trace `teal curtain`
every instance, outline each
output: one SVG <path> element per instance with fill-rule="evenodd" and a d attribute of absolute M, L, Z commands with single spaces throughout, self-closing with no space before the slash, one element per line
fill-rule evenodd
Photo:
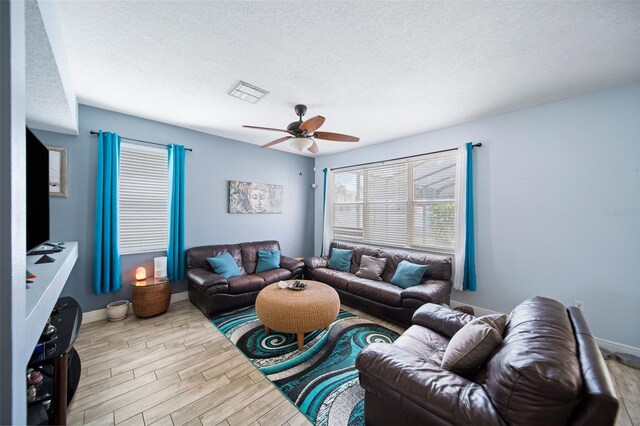
<path fill-rule="evenodd" d="M 465 232 L 466 236 L 464 269 L 463 290 L 476 291 L 476 274 L 475 259 L 474 236 L 474 217 L 473 194 L 473 172 L 472 161 L 473 143 L 466 143 L 466 213 L 466 227 Z"/>
<path fill-rule="evenodd" d="M 181 145 L 172 144 L 168 146 L 169 174 L 169 232 L 167 254 L 167 273 L 170 280 L 180 280 L 185 278 L 185 262 L 184 245 L 185 223 L 184 194 L 185 181 L 184 177 L 185 161 L 185 147 Z"/>
<path fill-rule="evenodd" d="M 120 138 L 116 133 L 104 132 L 100 131 L 98 137 L 98 153 L 97 160 L 95 217 L 94 230 L 93 289 L 95 294 L 107 294 L 111 292 L 118 292 L 121 288 L 120 261 L 118 246 L 118 180 L 120 145 Z"/>
<path fill-rule="evenodd" d="M 327 181 L 328 169 L 324 167 L 323 172 L 323 205 L 322 209 L 323 213 L 323 237 L 322 239 L 320 255 L 323 256 L 324 254 L 324 233 L 326 224 L 325 221 L 326 210 L 327 194 Z"/>

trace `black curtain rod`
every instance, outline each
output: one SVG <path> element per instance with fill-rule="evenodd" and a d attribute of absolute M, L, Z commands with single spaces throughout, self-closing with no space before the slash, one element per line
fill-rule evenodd
<path fill-rule="evenodd" d="M 453 148 L 431 152 L 401 157 L 379 161 L 375 161 L 346 166 L 338 167 L 329 169 L 332 171 L 343 169 L 368 165 L 388 162 L 406 159 L 418 157 L 428 155 L 446 152 L 454 151 L 459 148 Z M 472 145 L 473 148 L 482 147 L 482 143 L 477 143 Z"/>
<path fill-rule="evenodd" d="M 124 139 L 143 143 L 160 146 L 167 146 L 169 145 L 165 144 L 153 142 L 142 140 L 131 138 L 120 136 L 121 139 Z M 94 135 L 98 135 L 100 133 L 92 130 L 91 129 L 90 134 Z M 186 151 L 194 151 L 190 148 L 185 148 Z"/>

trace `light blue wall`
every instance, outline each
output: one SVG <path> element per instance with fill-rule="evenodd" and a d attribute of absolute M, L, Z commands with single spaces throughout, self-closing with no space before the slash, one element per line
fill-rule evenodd
<path fill-rule="evenodd" d="M 33 348 L 30 344 L 34 333 L 40 332 L 29 328 L 26 316 L 26 289 L 25 285 L 26 253 L 26 148 L 24 128 L 25 120 L 25 2 L 6 2 L 0 2 L 0 280 L 0 424 L 26 424 L 25 370 Z"/>
<path fill-rule="evenodd" d="M 186 247 L 203 245 L 274 239 L 279 240 L 284 254 L 294 257 L 311 255 L 313 250 L 313 159 L 280 151 L 260 148 L 255 145 L 243 143 L 145 119 L 81 105 L 79 109 L 79 136 L 39 131 L 33 131 L 44 144 L 62 146 L 68 148 L 68 198 L 51 198 L 51 240 L 56 241 L 79 240 L 79 259 L 62 294 L 72 296 L 79 301 L 84 311 L 104 308 L 108 302 L 120 299 L 130 299 L 130 282 L 137 266 L 145 266 L 148 273 L 153 273 L 153 258 L 165 253 L 129 255 L 122 257 L 123 290 L 115 294 L 97 296 L 93 294 L 91 277 L 92 271 L 95 177 L 97 137 L 89 134 L 90 129 L 116 132 L 124 136 L 163 143 L 175 142 L 194 149 L 186 154 Z M 228 180 L 239 180 L 283 185 L 284 189 L 283 213 L 266 215 L 228 214 Z M 174 283 L 174 290 L 186 290 L 186 283 Z"/>
<path fill-rule="evenodd" d="M 524 299 L 536 295 L 551 297 L 571 306 L 575 299 L 585 301 L 585 315 L 596 337 L 640 347 L 640 225 L 640 84 L 637 83 L 544 105 L 316 159 L 316 183 L 322 188 L 322 169 L 422 153 L 455 147 L 467 141 L 482 142 L 484 147 L 474 150 L 474 164 L 478 292 L 454 292 L 451 299 L 496 311 L 507 312 Z M 322 191 L 317 191 L 315 201 L 315 253 L 319 252 L 321 239 Z"/>

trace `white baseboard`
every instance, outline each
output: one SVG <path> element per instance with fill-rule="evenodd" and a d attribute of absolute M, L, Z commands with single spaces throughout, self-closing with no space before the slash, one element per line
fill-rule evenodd
<path fill-rule="evenodd" d="M 455 308 L 456 307 L 464 305 L 465 306 L 469 306 L 473 308 L 475 313 L 475 316 L 482 316 L 500 313 L 495 311 L 494 311 L 468 304 L 459 302 L 451 299 L 450 303 L 451 307 Z"/>
<path fill-rule="evenodd" d="M 189 300 L 188 291 L 183 291 L 181 292 L 172 294 L 170 304 L 175 303 L 181 301 Z"/>
<path fill-rule="evenodd" d="M 623 353 L 633 355 L 640 358 L 640 348 L 635 347 L 628 345 L 619 343 L 604 339 L 598 338 L 593 338 L 597 341 L 598 346 L 614 353 Z"/>
<path fill-rule="evenodd" d="M 107 319 L 106 307 L 102 309 L 94 310 L 95 311 L 84 312 L 82 320 L 83 324 L 85 324 Z M 170 304 L 172 304 L 181 301 L 188 300 L 188 294 L 187 290 L 182 292 L 174 293 L 171 295 L 171 299 Z M 129 303 L 129 314 L 133 314 L 132 305 L 133 304 Z"/>
<path fill-rule="evenodd" d="M 599 347 L 606 349 L 616 354 L 616 352 L 630 354 L 635 356 L 640 357 L 640 348 L 634 347 L 629 345 L 623 344 L 600 338 L 594 337 Z M 473 308 L 476 316 L 481 316 L 499 313 L 499 312 L 494 311 L 460 302 L 451 299 L 450 303 L 451 307 L 455 307 L 463 305 L 469 306 Z"/>

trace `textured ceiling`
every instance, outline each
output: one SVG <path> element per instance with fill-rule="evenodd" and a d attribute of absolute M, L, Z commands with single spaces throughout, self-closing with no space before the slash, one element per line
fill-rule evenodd
<path fill-rule="evenodd" d="M 240 128 L 242 124 L 283 127 L 296 118 L 292 108 L 297 102 L 309 105 L 307 117 L 320 114 L 327 118 L 322 130 L 358 135 L 363 140 L 356 144 L 318 141 L 321 155 L 404 136 L 609 87 L 640 80 L 640 2 L 295 2 L 273 1 L 198 2 L 156 1 L 147 2 L 65 1 L 58 3 L 63 34 L 79 102 L 258 144 L 278 138 L 280 134 Z M 271 93 L 255 105 L 226 95 L 238 80 L 248 81 Z M 291 150 L 283 143 L 279 149 Z"/>
<path fill-rule="evenodd" d="M 70 83 L 66 65 L 66 57 L 57 22 L 50 4 L 39 5 L 35 0 L 27 0 L 25 4 L 25 98 L 26 125 L 33 128 L 72 134 L 77 134 L 77 102 Z M 46 31 L 48 22 L 50 31 Z"/>

